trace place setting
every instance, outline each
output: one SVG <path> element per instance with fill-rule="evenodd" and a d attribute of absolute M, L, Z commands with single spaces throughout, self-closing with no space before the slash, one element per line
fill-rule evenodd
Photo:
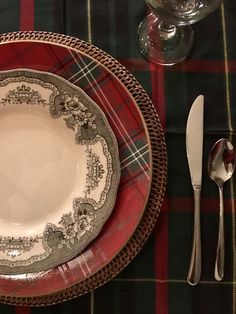
<path fill-rule="evenodd" d="M 69 10 L 64 2 L 56 11 L 56 20 L 60 16 L 65 32 L 23 30 L 7 32 L 0 35 L 0 172 L 2 181 L 0 187 L 0 303 L 18 308 L 43 307 L 82 299 L 84 295 L 90 294 L 90 312 L 94 313 L 95 306 L 109 301 L 115 309 L 118 304 L 131 313 L 142 312 L 140 295 L 148 295 L 147 314 L 165 314 L 174 312 L 177 307 L 180 312 L 189 313 L 193 303 L 196 314 L 203 297 L 221 295 L 218 289 L 234 287 L 235 267 L 230 264 L 235 262 L 234 244 L 235 240 L 233 179 L 236 161 L 232 116 L 230 71 L 234 68 L 227 58 L 227 38 L 222 9 L 221 13 L 222 39 L 222 63 L 206 54 L 203 61 L 196 52 L 199 43 L 193 25 L 219 9 L 224 0 L 166 0 L 145 0 L 142 5 L 147 11 L 132 29 L 131 51 L 124 53 L 119 31 L 124 25 L 116 24 L 110 16 L 108 33 L 115 34 L 103 47 L 112 46 L 109 52 L 93 44 L 92 30 L 95 24 L 91 15 L 97 4 L 86 2 L 87 41 L 69 34 L 71 19 L 66 22 L 60 10 Z M 217 91 L 212 91 L 212 84 L 224 94 L 224 112 L 217 114 L 210 100 L 217 98 Z M 220 77 L 224 73 L 224 89 L 222 82 L 212 83 L 212 79 Z M 133 268 L 128 268 L 140 252 L 141 257 Z M 98 290 L 110 282 L 110 291 Z M 109 13 L 117 6 L 109 3 Z M 125 294 L 124 286 L 130 294 L 130 300 Z M 133 306 L 133 312 L 128 309 Z"/>

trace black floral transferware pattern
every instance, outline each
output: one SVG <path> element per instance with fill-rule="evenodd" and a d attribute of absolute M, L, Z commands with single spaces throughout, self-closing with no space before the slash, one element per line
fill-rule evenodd
<path fill-rule="evenodd" d="M 0 274 L 14 274 L 45 270 L 64 262 L 78 254 L 97 236 L 105 222 L 108 218 L 114 206 L 120 175 L 120 169 L 117 143 L 114 135 L 102 111 L 83 91 L 58 76 L 43 72 L 21 69 L 23 70 L 0 72 L 0 105 L 3 111 L 7 106 L 40 106 L 48 108 L 48 112 L 53 119 L 63 119 L 66 127 L 70 129 L 75 139 L 75 145 L 81 145 L 85 150 L 87 156 L 86 171 L 86 182 L 83 193 L 83 197 L 77 197 L 72 200 L 72 209 L 67 209 L 58 222 L 46 222 L 43 233 L 32 237 L 23 236 L 15 237 L 5 237 L 0 235 Z M 106 184 L 97 202 L 91 197 L 91 193 L 98 187 L 100 180 L 105 180 Z M 102 163 L 98 154 L 92 150 L 95 143 L 102 145 L 103 153 L 106 158 L 106 165 Z M 17 87 L 10 88 L 5 95 L 1 98 L 1 87 L 5 87 L 12 82 L 17 83 Z M 52 91 L 48 102 L 41 92 L 42 88 Z M 41 254 L 34 254 L 34 246 L 41 244 Z M 33 254 L 28 258 L 24 258 L 25 252 Z"/>

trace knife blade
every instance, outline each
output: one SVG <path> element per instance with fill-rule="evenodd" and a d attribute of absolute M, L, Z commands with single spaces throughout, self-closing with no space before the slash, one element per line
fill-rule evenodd
<path fill-rule="evenodd" d="M 201 237 L 200 214 L 200 200 L 201 196 L 202 174 L 203 145 L 204 111 L 204 95 L 199 95 L 195 100 L 192 105 L 188 116 L 186 130 L 186 146 L 187 156 L 191 180 L 192 185 L 194 194 L 194 222 L 193 239 L 192 250 L 188 274 L 187 279 L 188 283 L 192 285 L 196 285 L 200 281 L 201 271 Z"/>

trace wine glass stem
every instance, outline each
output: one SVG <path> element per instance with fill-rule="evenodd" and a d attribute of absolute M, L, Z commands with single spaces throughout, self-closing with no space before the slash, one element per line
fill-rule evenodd
<path fill-rule="evenodd" d="M 172 65 L 185 59 L 189 53 L 192 46 L 193 38 L 193 32 L 191 26 L 179 27 L 172 23 L 168 23 L 157 16 L 153 13 L 151 13 L 140 23 L 138 30 L 139 41 L 140 51 L 144 57 L 153 62 L 158 64 L 167 65 Z"/>
<path fill-rule="evenodd" d="M 176 33 L 176 26 L 171 24 L 166 23 L 162 21 L 160 21 L 158 25 L 158 29 L 160 36 L 162 40 L 166 40 L 170 39 L 174 37 Z"/>

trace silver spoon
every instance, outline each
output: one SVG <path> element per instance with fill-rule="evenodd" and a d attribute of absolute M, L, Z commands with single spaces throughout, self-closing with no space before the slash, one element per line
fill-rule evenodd
<path fill-rule="evenodd" d="M 223 184 L 232 177 L 235 167 L 235 151 L 233 145 L 228 139 L 224 139 L 224 138 L 217 141 L 213 146 L 209 157 L 208 166 L 208 172 L 210 177 L 217 185 L 219 189 L 219 199 L 220 203 L 219 214 L 219 228 L 217 249 L 216 256 L 215 267 L 215 271 L 214 275 L 216 280 L 219 281 L 223 279 L 224 273 L 224 258 L 225 254 L 224 235 L 224 216 L 223 193 Z"/>

